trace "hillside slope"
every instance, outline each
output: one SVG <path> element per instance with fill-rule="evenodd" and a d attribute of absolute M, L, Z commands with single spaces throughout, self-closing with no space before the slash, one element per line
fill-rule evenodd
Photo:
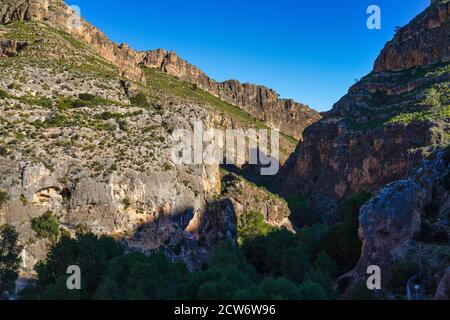
<path fill-rule="evenodd" d="M 316 207 L 323 212 L 339 199 L 359 191 L 375 192 L 388 183 L 408 176 L 426 155 L 430 148 L 447 143 L 449 138 L 450 94 L 450 71 L 448 45 L 446 45 L 450 31 L 449 14 L 449 2 L 442 1 L 431 6 L 417 18 L 399 31 L 392 42 L 388 43 L 378 59 L 373 71 L 350 88 L 349 92 L 318 122 L 306 129 L 304 133 L 304 141 L 300 143 L 281 174 L 285 192 L 290 193 L 294 190 L 314 197 Z M 407 65 L 394 65 L 394 61 L 409 61 Z M 446 40 L 442 43 L 443 35 L 447 35 Z M 418 59 L 409 59 L 410 55 Z"/>
<path fill-rule="evenodd" d="M 216 240 L 235 237 L 235 220 L 242 210 L 234 210 L 232 195 L 221 194 L 221 176 L 218 165 L 178 165 L 173 163 L 171 134 L 176 127 L 191 130 L 195 122 L 201 120 L 205 126 L 216 128 L 268 128 L 268 126 L 237 107 L 227 103 L 188 83 L 153 69 L 141 67 L 134 59 L 136 53 L 125 46 L 117 46 L 91 25 L 83 21 L 81 34 L 65 28 L 66 8 L 60 1 L 2 1 L 0 5 L 0 19 L 5 23 L 0 25 L 0 225 L 11 224 L 18 230 L 24 249 L 22 253 L 22 275 L 30 276 L 37 261 L 44 259 L 55 238 L 62 234 L 74 234 L 80 230 L 111 235 L 137 250 L 147 252 L 163 247 L 175 258 L 184 259 L 192 269 L 206 259 L 213 241 L 205 241 L 206 245 L 196 245 L 199 238 Z M 35 222 L 45 218 L 57 224 L 50 234 L 38 229 Z M 295 145 L 294 139 L 283 135 L 281 142 L 285 160 Z M 289 212 L 271 214 L 271 207 L 266 213 L 268 222 L 282 224 Z M 256 196 L 272 196 L 267 190 L 254 190 Z M 280 199 L 275 199 L 275 205 L 286 206 Z M 205 228 L 205 224 L 222 226 L 213 229 Z M 186 250 L 172 252 L 174 247 Z"/>

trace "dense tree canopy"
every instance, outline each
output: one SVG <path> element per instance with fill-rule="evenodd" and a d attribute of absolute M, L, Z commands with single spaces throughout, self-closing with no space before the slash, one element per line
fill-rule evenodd
<path fill-rule="evenodd" d="M 19 236 L 12 225 L 4 225 L 0 227 L 0 298 L 5 297 L 13 293 L 15 288 L 15 282 L 19 274 L 21 246 L 19 244 Z"/>

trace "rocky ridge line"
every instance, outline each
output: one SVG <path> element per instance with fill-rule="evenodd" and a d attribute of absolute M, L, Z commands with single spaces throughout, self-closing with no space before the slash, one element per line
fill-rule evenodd
<path fill-rule="evenodd" d="M 279 130 L 284 133 L 297 139 L 301 139 L 303 130 L 310 125 L 319 120 L 321 116 L 317 112 L 305 105 L 296 102 L 290 99 L 280 99 L 278 94 L 274 90 L 258 85 L 247 83 L 242 84 L 236 80 L 230 80 L 222 82 L 218 82 L 212 79 L 197 67 L 178 57 L 176 53 L 160 49 L 143 52 L 142 65 L 146 67 L 156 68 L 166 73 L 198 86 L 200 88 L 224 101 L 236 106 L 244 110 L 256 118 L 263 121 L 271 127 Z"/>

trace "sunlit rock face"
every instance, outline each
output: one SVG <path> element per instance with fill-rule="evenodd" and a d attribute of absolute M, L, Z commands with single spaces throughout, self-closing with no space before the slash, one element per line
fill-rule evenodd
<path fill-rule="evenodd" d="M 200 88 L 221 99 L 244 110 L 257 119 L 280 131 L 297 139 L 301 139 L 304 129 L 313 123 L 320 119 L 320 114 L 307 106 L 296 102 L 292 100 L 280 99 L 278 94 L 274 90 L 261 86 L 247 83 L 243 84 L 236 80 L 231 80 L 223 82 L 218 82 L 210 78 L 200 69 L 177 56 L 175 52 L 171 52 L 161 49 L 148 51 L 142 53 L 143 57 L 142 64 L 147 67 L 159 69 L 169 74 L 196 85 Z"/>

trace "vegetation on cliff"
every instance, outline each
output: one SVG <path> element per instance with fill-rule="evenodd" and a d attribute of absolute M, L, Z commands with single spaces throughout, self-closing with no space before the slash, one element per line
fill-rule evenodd
<path fill-rule="evenodd" d="M 19 235 L 11 225 L 0 226 L 0 299 L 5 298 L 14 293 L 15 287 L 15 282 L 18 276 L 20 267 L 20 253 L 22 248 L 19 243 Z"/>

